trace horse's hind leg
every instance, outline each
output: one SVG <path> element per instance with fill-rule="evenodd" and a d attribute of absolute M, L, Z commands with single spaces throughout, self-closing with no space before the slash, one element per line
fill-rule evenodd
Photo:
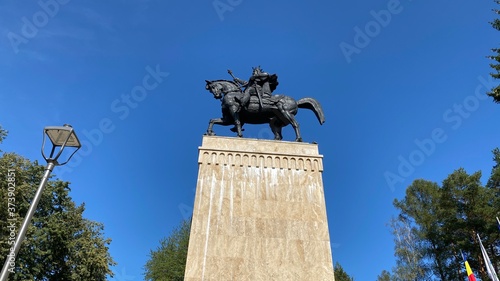
<path fill-rule="evenodd" d="M 281 121 L 276 117 L 274 117 L 270 119 L 270 123 L 269 124 L 272 131 L 274 135 L 274 139 L 277 140 L 281 140 L 282 138 L 282 128 Z"/>
<path fill-rule="evenodd" d="M 296 134 L 296 138 L 295 141 L 300 142 L 302 142 L 302 137 L 301 137 L 299 125 L 294 116 L 290 111 L 285 109 L 285 106 L 282 105 L 278 106 L 278 107 L 282 115 L 292 126 L 293 127 Z"/>
<path fill-rule="evenodd" d="M 300 142 L 302 142 L 302 137 L 301 137 L 299 125 L 297 121 L 296 121 L 294 116 L 290 114 L 288 114 L 291 121 L 292 122 L 290 122 L 295 131 L 296 135 L 296 137 L 295 141 Z"/>

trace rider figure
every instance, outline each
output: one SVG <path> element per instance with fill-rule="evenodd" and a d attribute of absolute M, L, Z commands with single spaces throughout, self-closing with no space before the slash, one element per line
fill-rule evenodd
<path fill-rule="evenodd" d="M 271 94 L 278 84 L 277 77 L 275 74 L 270 74 L 263 71 L 259 66 L 253 68 L 252 75 L 248 81 L 243 80 L 233 76 L 230 70 L 227 71 L 233 78 L 235 83 L 237 83 L 241 88 L 246 87 L 243 91 L 243 96 L 240 101 L 243 106 L 247 106 L 247 105 L 250 100 L 251 95 L 255 95 L 259 98 L 259 103 L 261 110 L 263 107 L 263 99 L 267 99 L 271 98 Z"/>

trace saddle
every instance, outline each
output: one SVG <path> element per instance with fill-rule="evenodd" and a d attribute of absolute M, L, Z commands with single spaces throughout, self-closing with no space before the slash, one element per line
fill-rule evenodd
<path fill-rule="evenodd" d="M 274 105 L 278 103 L 279 101 L 285 97 L 285 95 L 277 94 L 279 95 L 273 95 L 269 97 L 264 96 L 263 98 L 262 96 L 262 104 L 265 105 Z M 250 98 L 249 105 L 260 105 L 259 100 L 260 99 L 256 96 L 252 95 Z"/>

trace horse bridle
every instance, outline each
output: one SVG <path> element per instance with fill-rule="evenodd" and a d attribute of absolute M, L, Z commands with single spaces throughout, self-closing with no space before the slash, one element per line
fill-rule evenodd
<path fill-rule="evenodd" d="M 214 91 L 214 95 L 215 95 L 218 97 L 222 97 L 224 93 L 226 95 L 233 92 L 243 92 L 243 90 L 239 87 L 235 89 L 226 91 L 224 91 L 224 86 L 221 86 L 223 85 L 217 83 L 215 87 L 214 85 L 213 87 L 212 82 L 210 86 Z"/>

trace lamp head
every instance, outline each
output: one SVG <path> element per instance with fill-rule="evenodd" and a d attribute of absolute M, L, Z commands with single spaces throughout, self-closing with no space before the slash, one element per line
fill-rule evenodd
<path fill-rule="evenodd" d="M 44 128 L 44 136 L 42 146 L 42 154 L 44 158 L 47 162 L 52 162 L 58 165 L 62 165 L 66 164 L 81 146 L 81 144 L 74 130 L 71 125 L 66 124 L 62 126 L 49 126 Z M 64 163 L 59 164 L 57 160 L 61 155 L 63 151 L 66 147 L 76 148 L 73 152 Z M 51 140 L 52 146 L 49 157 L 46 156 L 44 150 L 46 136 Z M 56 148 L 59 148 L 59 151 L 54 156 Z"/>

